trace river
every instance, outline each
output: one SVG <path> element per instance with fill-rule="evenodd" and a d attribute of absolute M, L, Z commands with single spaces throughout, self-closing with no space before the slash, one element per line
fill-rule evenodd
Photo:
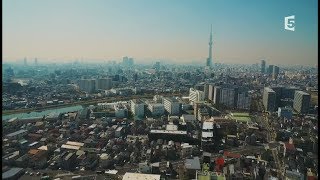
<path fill-rule="evenodd" d="M 42 117 L 51 113 L 64 113 L 78 111 L 83 109 L 83 106 L 79 105 L 75 106 L 73 106 L 61 108 L 51 109 L 40 111 L 39 112 L 35 111 L 27 113 L 19 113 L 15 114 L 5 115 L 2 116 L 2 120 L 8 120 L 14 118 L 22 119 L 26 118 L 37 117 Z"/>

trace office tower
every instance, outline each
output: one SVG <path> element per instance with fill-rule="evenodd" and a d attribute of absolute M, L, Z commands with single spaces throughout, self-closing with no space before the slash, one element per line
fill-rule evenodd
<path fill-rule="evenodd" d="M 242 91 L 244 92 L 239 92 L 237 98 L 237 108 L 240 109 L 246 109 L 246 110 L 250 109 L 251 102 L 251 98 L 248 92 L 246 91 Z"/>
<path fill-rule="evenodd" d="M 270 87 L 275 93 L 276 97 L 275 104 L 275 110 L 280 106 L 282 97 L 282 93 L 285 88 L 282 86 L 272 86 L 274 87 Z"/>
<path fill-rule="evenodd" d="M 220 104 L 226 106 L 230 108 L 232 108 L 236 107 L 238 99 L 237 98 L 238 88 L 234 86 L 226 85 L 222 86 L 215 86 L 214 89 L 214 100 L 213 100 L 215 104 Z"/>
<path fill-rule="evenodd" d="M 204 100 L 208 100 L 208 95 L 209 91 L 208 93 L 209 89 L 209 84 L 204 84 Z"/>
<path fill-rule="evenodd" d="M 129 58 L 128 60 L 128 64 L 129 66 L 133 66 L 134 65 L 134 61 L 133 58 Z"/>
<path fill-rule="evenodd" d="M 134 99 L 130 101 L 131 109 L 132 112 L 134 116 L 140 118 L 144 117 L 144 103 L 139 99 Z"/>
<path fill-rule="evenodd" d="M 263 99 L 263 103 L 265 110 L 270 112 L 274 112 L 276 107 L 276 92 L 272 89 L 270 87 L 266 87 L 264 88 Z"/>
<path fill-rule="evenodd" d="M 225 87 L 221 89 L 220 94 L 220 104 L 224 105 L 230 108 L 234 108 L 236 104 L 235 100 L 236 94 L 236 89 L 234 88 L 225 88 Z"/>
<path fill-rule="evenodd" d="M 220 102 L 220 95 L 221 87 L 219 86 L 214 86 L 214 101 L 213 99 L 214 104 L 219 104 Z"/>
<path fill-rule="evenodd" d="M 130 67 L 134 65 L 134 61 L 133 58 L 130 58 L 126 56 L 127 57 L 123 57 L 123 63 L 122 61 L 123 66 Z"/>
<path fill-rule="evenodd" d="M 129 59 L 126 55 L 126 57 L 123 57 L 123 64 L 122 62 L 123 66 L 129 66 Z"/>
<path fill-rule="evenodd" d="M 37 58 L 35 58 L 34 63 L 36 67 L 38 64 Z"/>
<path fill-rule="evenodd" d="M 273 72 L 272 73 L 273 79 L 277 79 L 279 72 L 279 67 L 278 66 L 274 66 L 273 68 Z"/>
<path fill-rule="evenodd" d="M 307 93 L 302 91 L 295 91 L 293 106 L 294 110 L 295 110 L 301 114 L 307 114 L 309 110 L 311 97 L 310 94 Z"/>
<path fill-rule="evenodd" d="M 296 87 L 287 87 L 282 89 L 281 98 L 284 99 L 288 99 L 286 98 L 293 99 L 294 99 L 295 91 L 300 89 Z"/>
<path fill-rule="evenodd" d="M 190 104 L 192 104 L 196 101 L 203 101 L 204 99 L 204 92 L 202 91 L 191 88 L 189 90 L 189 98 Z"/>
<path fill-rule="evenodd" d="M 128 59 L 127 55 L 126 57 L 123 57 L 123 62 L 122 63 L 123 65 L 127 65 L 129 57 Z"/>
<path fill-rule="evenodd" d="M 154 67 L 156 70 L 160 70 L 160 62 L 156 62 L 154 66 Z"/>
<path fill-rule="evenodd" d="M 135 73 L 133 78 L 134 80 L 135 83 L 138 79 L 138 75 L 139 74 Z"/>
<path fill-rule="evenodd" d="M 165 110 L 171 115 L 179 115 L 181 110 L 181 103 L 177 100 L 173 98 L 169 97 L 165 97 L 164 99 L 163 97 L 163 102 Z"/>
<path fill-rule="evenodd" d="M 28 59 L 24 58 L 24 65 L 27 66 L 27 60 Z"/>
<path fill-rule="evenodd" d="M 80 90 L 84 91 L 88 93 L 91 93 L 95 91 L 96 87 L 95 88 L 96 83 L 95 79 L 83 79 L 79 80 L 79 82 L 78 87 L 79 85 Z"/>
<path fill-rule="evenodd" d="M 212 43 L 213 45 L 212 36 L 212 26 L 211 24 L 211 29 L 209 43 L 209 57 L 207 59 L 206 66 L 211 67 L 212 67 L 213 63 L 212 56 Z"/>
<path fill-rule="evenodd" d="M 266 66 L 265 68 L 266 64 L 266 62 L 267 61 L 263 60 L 261 62 L 261 73 L 265 73 L 265 70 Z"/>
<path fill-rule="evenodd" d="M 213 101 L 214 97 L 214 85 L 213 84 L 209 84 L 208 91 L 208 99 L 212 101 Z"/>
<path fill-rule="evenodd" d="M 100 78 L 96 80 L 96 89 L 107 90 L 111 89 L 112 87 L 112 79 L 110 78 Z"/>
<path fill-rule="evenodd" d="M 267 73 L 270 75 L 273 73 L 273 69 L 274 65 L 269 65 Z"/>

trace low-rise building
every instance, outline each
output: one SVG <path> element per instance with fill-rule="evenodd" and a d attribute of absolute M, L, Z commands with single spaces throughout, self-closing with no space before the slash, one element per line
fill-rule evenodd
<path fill-rule="evenodd" d="M 160 175 L 154 174 L 148 174 L 136 173 L 132 173 L 126 172 L 122 179 L 123 180 L 134 180 L 132 179 L 137 180 L 160 180 Z"/>

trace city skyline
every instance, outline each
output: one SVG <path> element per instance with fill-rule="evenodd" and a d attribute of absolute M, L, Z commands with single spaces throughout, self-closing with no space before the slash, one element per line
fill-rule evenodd
<path fill-rule="evenodd" d="M 62 60 L 77 59 L 94 59 L 109 60 L 120 59 L 124 56 L 129 56 L 140 62 L 147 62 L 151 59 L 162 59 L 171 60 L 175 63 L 184 63 L 197 62 L 204 65 L 208 56 L 208 43 L 211 23 L 213 34 L 213 62 L 243 64 L 258 63 L 264 58 L 268 64 L 283 64 L 316 65 L 318 56 L 317 49 L 317 1 L 290 1 L 290 5 L 283 1 L 267 1 L 258 3 L 246 1 L 201 1 L 201 3 L 194 1 L 175 2 L 167 1 L 146 1 L 142 0 L 134 1 L 76 1 L 3 1 L 3 60 L 14 61 L 25 57 L 29 60 L 36 58 L 40 61 L 56 59 Z M 283 23 L 284 17 L 290 15 L 296 15 L 296 32 L 284 31 Z"/>

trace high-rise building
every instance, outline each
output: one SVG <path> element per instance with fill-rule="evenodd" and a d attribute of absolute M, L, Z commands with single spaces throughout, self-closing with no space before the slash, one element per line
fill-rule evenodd
<path fill-rule="evenodd" d="M 134 64 L 134 59 L 133 58 L 129 58 L 128 60 L 128 64 L 129 66 L 133 66 Z"/>
<path fill-rule="evenodd" d="M 261 73 L 265 73 L 266 67 L 265 68 L 266 64 L 266 62 L 267 61 L 263 60 L 261 62 Z"/>
<path fill-rule="evenodd" d="M 177 100 L 174 98 L 169 97 L 166 97 L 162 98 L 165 110 L 171 115 L 179 115 L 181 111 L 181 103 Z"/>
<path fill-rule="evenodd" d="M 153 116 L 160 116 L 164 114 L 165 112 L 164 105 L 161 103 L 149 103 L 148 105 L 148 109 L 149 109 Z"/>
<path fill-rule="evenodd" d="M 270 87 L 266 87 L 264 88 L 263 99 L 263 103 L 265 110 L 270 112 L 274 112 L 276 107 L 276 92 L 272 89 Z"/>
<path fill-rule="evenodd" d="M 273 69 L 274 65 L 269 65 L 267 73 L 270 75 L 272 75 L 273 71 Z"/>
<path fill-rule="evenodd" d="M 98 78 L 100 79 L 96 79 L 96 89 L 107 90 L 111 89 L 112 87 L 112 78 Z"/>
<path fill-rule="evenodd" d="M 221 87 L 219 86 L 214 86 L 214 98 L 213 96 L 214 99 L 213 100 L 214 104 L 219 104 L 220 102 L 220 95 Z"/>
<path fill-rule="evenodd" d="M 222 86 L 215 86 L 214 89 L 214 100 L 213 100 L 215 104 L 220 104 L 226 106 L 230 108 L 232 108 L 236 107 L 237 103 L 237 98 L 238 88 L 232 85 L 224 85 Z"/>
<path fill-rule="evenodd" d="M 294 95 L 296 90 L 300 90 L 296 87 L 285 87 L 287 88 L 283 88 L 281 96 L 282 94 L 282 97 L 280 98 L 284 99 L 288 99 L 286 98 L 293 99 L 294 99 Z"/>
<path fill-rule="evenodd" d="M 243 92 L 239 92 L 237 98 L 237 108 L 240 109 L 246 109 L 246 110 L 250 109 L 251 102 L 251 98 L 248 92 L 249 91 L 245 91 Z"/>
<path fill-rule="evenodd" d="M 139 99 L 134 99 L 130 101 L 131 110 L 134 116 L 140 118 L 144 117 L 145 110 L 144 112 L 144 110 L 145 106 L 144 108 L 145 104 Z"/>
<path fill-rule="evenodd" d="M 38 61 L 36 57 L 34 61 L 35 66 L 37 66 L 38 65 Z"/>
<path fill-rule="evenodd" d="M 95 91 L 96 90 L 96 86 L 95 86 L 96 84 L 95 79 L 81 79 L 80 81 L 79 79 L 79 83 L 78 85 L 80 89 L 80 90 L 84 91 L 88 93 L 91 93 Z"/>
<path fill-rule="evenodd" d="M 282 93 L 285 88 L 286 87 L 280 86 L 272 86 L 274 87 L 270 87 L 275 93 L 276 97 L 275 104 L 275 110 L 280 106 L 282 97 Z"/>
<path fill-rule="evenodd" d="M 209 43 L 209 57 L 207 59 L 206 66 L 211 67 L 212 67 L 213 63 L 212 56 L 212 43 L 213 45 L 212 36 L 212 26 L 211 24 L 211 29 Z"/>
<path fill-rule="evenodd" d="M 192 104 L 196 101 L 203 101 L 204 99 L 204 92 L 202 91 L 191 88 L 190 87 L 189 94 L 189 98 L 190 104 Z"/>
<path fill-rule="evenodd" d="M 277 79 L 279 72 L 279 67 L 278 66 L 274 66 L 273 68 L 273 72 L 272 73 L 273 79 Z"/>
<path fill-rule="evenodd" d="M 274 86 L 272 87 L 268 87 L 271 89 L 275 92 L 275 110 L 279 108 L 277 107 L 284 107 L 286 106 L 293 107 L 293 102 L 295 91 L 299 89 L 295 87 L 294 87 Z"/>
<path fill-rule="evenodd" d="M 204 100 L 208 100 L 209 86 L 209 84 L 204 84 Z"/>
<path fill-rule="evenodd" d="M 123 57 L 123 62 L 121 63 L 125 66 L 129 65 L 128 64 L 129 59 L 126 55 L 126 57 Z"/>
<path fill-rule="evenodd" d="M 28 59 L 24 58 L 24 65 L 27 66 L 27 60 Z"/>
<path fill-rule="evenodd" d="M 123 62 L 121 63 L 125 66 L 130 67 L 134 65 L 134 61 L 133 58 L 130 58 L 126 56 L 127 57 L 123 57 Z"/>
<path fill-rule="evenodd" d="M 154 67 L 156 70 L 160 70 L 160 62 L 156 62 L 154 66 Z"/>
<path fill-rule="evenodd" d="M 235 98 L 237 94 L 236 89 L 234 88 L 223 87 L 225 88 L 221 88 L 220 97 L 220 104 L 221 104 L 230 108 L 234 108 L 236 104 L 235 100 L 236 100 Z"/>
<path fill-rule="evenodd" d="M 208 99 L 212 101 L 213 101 L 214 97 L 214 85 L 213 84 L 209 84 L 208 91 Z"/>
<path fill-rule="evenodd" d="M 300 113 L 303 114 L 304 114 L 308 113 L 310 106 L 310 102 L 311 98 L 310 94 L 307 93 L 302 91 L 295 91 L 293 106 L 294 110 L 295 110 Z"/>

